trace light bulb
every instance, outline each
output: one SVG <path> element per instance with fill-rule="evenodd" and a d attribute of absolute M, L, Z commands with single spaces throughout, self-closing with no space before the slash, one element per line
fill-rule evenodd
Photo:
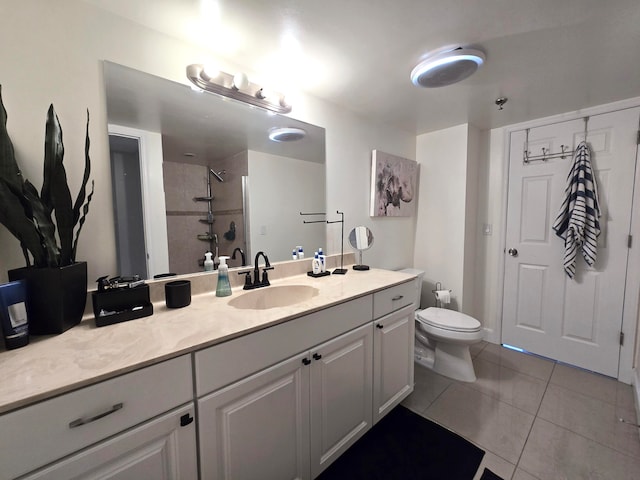
<path fill-rule="evenodd" d="M 233 78 L 233 85 L 235 89 L 241 90 L 247 88 L 249 85 L 249 80 L 246 74 L 242 72 L 238 72 Z"/>
<path fill-rule="evenodd" d="M 216 66 L 209 64 L 207 65 L 203 65 L 203 67 L 200 75 L 205 81 L 209 81 L 213 79 L 214 79 L 220 75 L 220 71 Z"/>

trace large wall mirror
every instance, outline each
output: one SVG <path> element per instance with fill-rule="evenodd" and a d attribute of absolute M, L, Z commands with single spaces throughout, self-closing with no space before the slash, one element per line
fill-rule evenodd
<path fill-rule="evenodd" d="M 325 132 L 322 128 L 193 89 L 188 86 L 106 61 L 104 67 L 116 233 L 116 240 L 119 274 L 149 278 L 168 273 L 184 274 L 201 271 L 205 252 L 236 257 L 228 262 L 231 267 L 241 267 L 243 256 L 250 265 L 256 252 L 264 251 L 272 262 L 291 259 L 292 247 L 302 245 L 312 249 L 322 245 L 326 238 L 324 223 L 304 224 L 299 212 L 325 212 Z M 304 130 L 303 137 L 293 141 L 272 141 L 268 134 L 283 127 Z"/>

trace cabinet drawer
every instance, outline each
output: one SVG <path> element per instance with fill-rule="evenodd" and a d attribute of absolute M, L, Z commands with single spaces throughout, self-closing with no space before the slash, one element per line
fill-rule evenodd
<path fill-rule="evenodd" d="M 165 480 L 175 479 L 186 480 L 197 480 L 197 461 L 195 422 L 187 423 L 182 421 L 182 417 L 187 416 L 193 419 L 195 410 L 193 402 L 155 418 L 115 436 L 109 438 L 81 451 L 27 475 L 20 480 L 114 479 L 142 479 Z"/>
<path fill-rule="evenodd" d="M 384 290 L 379 292 L 374 293 L 373 308 L 374 320 L 408 305 L 413 303 L 417 294 L 415 279 L 409 281 Z"/>
<path fill-rule="evenodd" d="M 198 397 L 211 392 L 292 356 L 371 321 L 372 317 L 372 299 L 370 294 L 336 306 L 301 317 L 203 350 L 195 353 L 195 367 L 196 389 Z"/>
<path fill-rule="evenodd" d="M 102 382 L 7 414 L 0 417 L 0 478 L 12 478 L 37 468 L 192 400 L 192 380 L 190 359 L 188 354 L 180 357 Z"/>

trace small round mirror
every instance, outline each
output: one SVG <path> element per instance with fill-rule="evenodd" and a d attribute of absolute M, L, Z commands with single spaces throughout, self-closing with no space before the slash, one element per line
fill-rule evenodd
<path fill-rule="evenodd" d="M 357 226 L 350 231 L 349 238 L 349 242 L 351 246 L 359 252 L 359 263 L 353 266 L 353 270 L 369 270 L 369 265 L 362 265 L 362 252 L 370 248 L 373 243 L 373 235 L 370 229 L 364 226 Z"/>

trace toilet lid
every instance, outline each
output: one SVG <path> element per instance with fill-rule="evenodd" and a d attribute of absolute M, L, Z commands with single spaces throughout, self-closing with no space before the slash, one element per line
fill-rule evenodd
<path fill-rule="evenodd" d="M 474 318 L 463 313 L 443 308 L 430 307 L 424 310 L 417 312 L 417 320 L 424 324 L 439 328 L 456 331 L 467 332 L 476 331 L 480 330 L 481 326 L 480 322 Z"/>

